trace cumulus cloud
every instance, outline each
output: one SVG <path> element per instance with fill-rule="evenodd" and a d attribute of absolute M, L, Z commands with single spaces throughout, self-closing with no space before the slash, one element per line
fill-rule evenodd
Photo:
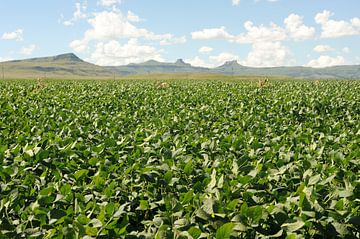
<path fill-rule="evenodd" d="M 284 21 L 285 27 L 289 34 L 291 38 L 295 39 L 296 40 L 304 40 L 313 38 L 315 35 L 315 28 L 304 25 L 303 21 L 303 17 L 300 16 L 296 14 L 290 14 Z"/>
<path fill-rule="evenodd" d="M 131 11 L 128 11 L 127 16 L 127 20 L 131 22 L 138 22 L 142 21 L 142 19 Z"/>
<path fill-rule="evenodd" d="M 226 31 L 225 27 L 224 26 L 219 28 L 214 28 L 204 29 L 200 31 L 192 32 L 191 35 L 192 35 L 192 39 L 199 40 L 219 39 L 223 39 L 232 40 L 234 37 Z"/>
<path fill-rule="evenodd" d="M 36 48 L 36 46 L 37 45 L 33 44 L 32 45 L 25 47 L 22 48 L 20 52 L 21 54 L 26 55 L 31 55 Z"/>
<path fill-rule="evenodd" d="M 91 28 L 86 31 L 82 39 L 78 39 L 71 42 L 70 45 L 71 48 L 78 52 L 82 52 L 89 48 L 87 47 L 91 41 L 104 41 L 124 39 L 137 38 L 143 38 L 147 40 L 153 41 L 157 41 L 161 45 L 180 44 L 186 42 L 185 36 L 180 37 L 176 37 L 173 35 L 168 33 L 166 34 L 156 34 L 143 28 L 139 28 L 134 25 L 128 20 L 127 16 L 124 16 L 120 11 L 114 10 L 116 11 L 106 11 L 95 13 L 93 17 L 88 20 L 89 25 L 90 24 Z"/>
<path fill-rule="evenodd" d="M 100 5 L 106 7 L 111 7 L 119 4 L 122 2 L 119 0 L 101 0 L 97 3 Z"/>
<path fill-rule="evenodd" d="M 275 41 L 282 41 L 288 38 L 292 38 L 296 40 L 301 40 L 308 39 L 314 36 L 315 32 L 314 28 L 305 26 L 302 22 L 302 18 L 295 14 L 286 19 L 287 30 L 271 22 L 268 26 L 262 24 L 257 26 L 251 21 L 246 21 L 244 24 L 245 32 L 237 35 L 230 34 L 225 27 L 215 28 L 210 28 L 197 31 L 191 33 L 193 39 L 198 40 L 221 39 L 242 44 L 251 44 L 256 42 Z"/>
<path fill-rule="evenodd" d="M 289 65 L 293 64 L 293 59 L 291 58 L 291 54 L 290 50 L 279 42 L 261 42 L 253 44 L 252 49 L 249 53 L 246 60 L 243 63 L 244 65 L 258 67 L 271 67 Z"/>
<path fill-rule="evenodd" d="M 204 46 L 200 48 L 199 48 L 198 52 L 203 54 L 207 54 L 212 52 L 213 50 L 213 48 L 205 46 Z"/>
<path fill-rule="evenodd" d="M 360 18 L 354 18 L 349 21 L 346 21 L 342 20 L 338 21 L 330 19 L 334 14 L 327 10 L 322 11 L 324 12 L 318 13 L 315 17 L 315 19 L 316 23 L 320 24 L 322 29 L 321 37 L 324 38 L 336 38 L 348 36 L 359 35 L 360 33 Z"/>
<path fill-rule="evenodd" d="M 240 61 L 240 57 L 239 56 L 232 53 L 227 52 L 223 52 L 217 55 L 213 55 L 209 56 L 205 61 L 204 59 L 197 56 L 193 57 L 195 58 L 189 59 L 184 60 L 189 63 L 193 66 L 204 67 L 211 68 L 216 67 L 222 65 L 226 62 L 231 61 L 235 61 L 239 62 Z"/>
<path fill-rule="evenodd" d="M 286 39 L 286 34 L 285 30 L 275 24 L 272 23 L 267 27 L 263 25 L 258 26 L 254 26 L 253 22 L 248 21 L 243 24 L 246 32 L 236 36 L 231 34 L 226 31 L 225 27 L 204 29 L 200 31 L 192 32 L 192 39 L 199 40 L 220 39 L 224 39 L 232 42 L 243 43 L 241 44 L 267 41 L 278 41 Z"/>
<path fill-rule="evenodd" d="M 70 26 L 74 25 L 75 22 L 79 20 L 83 19 L 87 17 L 86 10 L 87 12 L 87 4 L 85 1 L 82 5 L 80 2 L 76 2 L 78 3 L 75 3 L 75 10 L 71 19 L 65 21 L 62 23 L 66 26 Z"/>
<path fill-rule="evenodd" d="M 76 52 L 84 52 L 88 50 L 89 49 L 88 42 L 87 40 L 83 39 L 79 40 L 75 40 L 73 41 L 69 44 L 70 48 L 71 48 Z"/>
<path fill-rule="evenodd" d="M 324 55 L 316 59 L 311 60 L 306 66 L 312 67 L 315 68 L 320 68 L 334 66 L 340 65 L 344 65 L 346 62 L 344 58 L 345 57 L 340 56 L 332 57 Z"/>
<path fill-rule="evenodd" d="M 209 59 L 215 63 L 215 65 L 221 65 L 228 61 L 235 61 L 233 60 L 239 61 L 240 59 L 240 57 L 234 54 L 226 52 L 223 52 L 218 55 L 214 56 L 210 56 Z"/>
<path fill-rule="evenodd" d="M 232 5 L 237 6 L 240 4 L 240 0 L 232 0 Z"/>
<path fill-rule="evenodd" d="M 283 28 L 271 22 L 269 26 L 266 26 L 262 25 L 256 26 L 250 21 L 246 21 L 244 24 L 244 28 L 245 28 L 247 32 L 239 35 L 234 39 L 235 42 L 244 44 L 245 43 L 254 43 L 258 42 L 275 41 L 281 41 L 286 39 L 286 32 Z"/>
<path fill-rule="evenodd" d="M 316 52 L 320 53 L 325 52 L 334 51 L 334 48 L 330 47 L 332 46 L 326 45 L 318 45 L 316 46 L 315 46 L 313 50 Z"/>
<path fill-rule="evenodd" d="M 126 44 L 122 44 L 116 40 L 112 40 L 105 43 L 101 42 L 96 45 L 96 49 L 91 55 L 89 60 L 94 63 L 100 65 L 112 66 L 129 64 L 130 63 L 138 63 L 143 62 L 148 60 L 152 60 L 163 61 L 161 54 L 161 52 L 154 47 L 140 44 L 137 39 L 130 39 Z"/>
<path fill-rule="evenodd" d="M 167 45 L 182 44 L 186 42 L 186 38 L 185 36 L 179 37 L 174 36 L 174 35 L 169 33 L 165 34 L 156 34 L 152 32 L 149 32 L 143 36 L 141 36 L 148 40 L 155 41 L 159 42 L 160 45 Z"/>
<path fill-rule="evenodd" d="M 12 32 L 7 32 L 3 33 L 2 38 L 4 40 L 11 40 L 22 41 L 23 39 L 23 29 L 18 29 Z"/>
<path fill-rule="evenodd" d="M 245 32 L 235 35 L 231 34 L 226 31 L 225 27 L 205 29 L 201 31 L 192 32 L 192 38 L 197 40 L 218 39 L 223 39 L 229 42 L 241 44 L 251 44 L 252 48 L 245 60 L 240 63 L 250 66 L 260 66 L 269 67 L 287 65 L 292 65 L 294 62 L 290 49 L 284 46 L 281 42 L 287 39 L 302 40 L 313 38 L 315 34 L 315 28 L 304 25 L 302 17 L 295 14 L 292 14 L 284 20 L 285 28 L 271 22 L 269 25 L 254 25 L 254 23 L 250 21 L 246 21 L 244 24 Z M 239 60 L 239 57 L 229 53 L 223 53 L 217 57 L 211 56 L 210 60 L 220 63 L 231 60 Z"/>
<path fill-rule="evenodd" d="M 205 61 L 199 57 L 197 56 L 191 59 L 185 59 L 185 63 L 186 62 L 192 65 L 192 66 L 201 67 L 213 67 L 214 65 Z"/>
<path fill-rule="evenodd" d="M 245 31 L 236 35 L 228 32 L 225 27 L 213 28 L 209 28 L 197 31 L 191 33 L 193 39 L 198 40 L 221 39 L 232 43 L 245 44 L 251 44 L 252 48 L 245 60 L 240 63 L 250 66 L 261 66 L 268 67 L 286 65 L 292 65 L 296 61 L 293 60 L 291 50 L 281 43 L 286 40 L 293 40 L 297 41 L 302 40 L 313 39 L 316 33 L 315 28 L 304 24 L 303 17 L 296 14 L 291 14 L 284 19 L 283 26 L 278 25 L 274 23 L 256 25 L 251 21 L 247 21 L 243 24 Z"/>

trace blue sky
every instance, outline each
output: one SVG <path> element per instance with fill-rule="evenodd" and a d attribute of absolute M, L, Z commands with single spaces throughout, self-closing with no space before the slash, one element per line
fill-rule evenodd
<path fill-rule="evenodd" d="M 83 59 L 99 65 L 119 65 L 142 62 L 152 59 L 171 62 L 181 58 L 194 65 L 211 67 L 220 65 L 229 60 L 237 60 L 240 64 L 257 67 L 266 66 L 299 65 L 319 67 L 348 64 L 360 64 L 360 7 L 359 0 L 198 0 L 64 0 L 38 0 L 34 1 L 14 0 L 5 0 L 1 3 L 2 13 L 0 17 L 0 61 L 61 54 L 67 52 L 73 52 Z"/>

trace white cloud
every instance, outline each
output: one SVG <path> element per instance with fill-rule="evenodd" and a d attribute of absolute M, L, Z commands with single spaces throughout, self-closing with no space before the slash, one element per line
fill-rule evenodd
<path fill-rule="evenodd" d="M 97 3 L 101 5 L 101 6 L 108 7 L 112 7 L 112 6 L 120 4 L 122 2 L 119 0 L 101 0 Z"/>
<path fill-rule="evenodd" d="M 344 65 L 346 62 L 344 58 L 345 57 L 340 56 L 332 57 L 324 55 L 325 56 L 320 56 L 319 58 L 311 60 L 307 65 L 307 66 L 317 68 L 327 67 L 332 66 L 340 65 Z"/>
<path fill-rule="evenodd" d="M 21 54 L 26 55 L 31 55 L 36 48 L 36 46 L 37 45 L 33 44 L 27 47 L 23 47 L 20 52 Z"/>
<path fill-rule="evenodd" d="M 200 48 L 199 48 L 198 52 L 203 54 L 207 54 L 213 51 L 213 48 L 205 46 L 204 46 Z"/>
<path fill-rule="evenodd" d="M 209 68 L 214 66 L 213 64 L 205 62 L 205 61 L 197 56 L 192 59 L 185 59 L 185 63 L 186 62 L 192 65 L 192 66 L 203 67 L 207 67 Z"/>
<path fill-rule="evenodd" d="M 5 40 L 11 40 L 22 41 L 23 39 L 23 29 L 18 29 L 12 32 L 6 32 L 2 35 L 2 39 Z"/>
<path fill-rule="evenodd" d="M 87 51 L 89 49 L 88 42 L 86 40 L 82 39 L 80 40 L 76 40 L 72 41 L 69 45 L 74 51 L 79 53 Z"/>
<path fill-rule="evenodd" d="M 242 44 L 249 44 L 257 42 L 270 41 L 280 41 L 286 39 L 286 31 L 280 27 L 275 24 L 271 23 L 268 27 L 263 25 L 258 26 L 254 26 L 251 21 L 248 21 L 243 24 L 247 32 L 236 36 L 231 34 L 226 31 L 225 27 L 205 29 L 191 33 L 192 39 L 201 40 L 218 39 L 222 39 Z"/>
<path fill-rule="evenodd" d="M 358 17 L 351 19 L 351 24 L 355 27 L 360 28 L 360 18 L 356 18 Z"/>
<path fill-rule="evenodd" d="M 191 33 L 192 37 L 192 39 L 200 40 L 217 39 L 225 39 L 230 40 L 234 38 L 235 37 L 231 35 L 226 31 L 225 27 L 219 27 L 221 28 L 216 28 L 204 29 L 200 31 L 193 32 Z"/>
<path fill-rule="evenodd" d="M 249 53 L 246 60 L 243 63 L 244 65 L 258 67 L 271 67 L 289 65 L 293 64 L 293 60 L 291 58 L 291 54 L 290 50 L 279 42 L 261 42 L 253 44 L 252 49 Z"/>
<path fill-rule="evenodd" d="M 360 19 L 358 18 L 354 18 L 349 21 L 339 20 L 341 21 L 331 20 L 330 17 L 334 15 L 334 14 L 329 11 L 325 10 L 323 12 L 319 13 L 315 16 L 315 19 L 316 23 L 320 24 L 322 29 L 321 37 L 324 38 L 336 38 L 348 36 L 359 35 L 360 33 Z"/>
<path fill-rule="evenodd" d="M 274 23 L 270 23 L 269 25 L 263 25 L 263 24 L 256 26 L 252 21 L 246 21 L 243 25 L 246 31 L 237 35 L 233 35 L 226 31 L 225 27 L 223 26 L 219 28 L 210 28 L 197 31 L 191 33 L 193 39 L 198 40 L 221 39 L 226 40 L 230 42 L 235 42 L 241 44 L 251 44 L 259 42 L 273 42 L 282 41 L 288 39 L 301 40 L 312 39 L 315 35 L 315 28 L 307 26 L 303 23 L 303 17 L 295 14 L 290 14 L 284 21 L 284 28 Z"/>
<path fill-rule="evenodd" d="M 13 60 L 12 58 L 8 57 L 0 57 L 0 62 L 10 61 Z"/>
<path fill-rule="evenodd" d="M 232 0 L 232 5 L 237 6 L 240 4 L 240 0 Z"/>
<path fill-rule="evenodd" d="M 334 48 L 330 47 L 332 46 L 326 45 L 318 45 L 316 46 L 315 46 L 313 50 L 316 52 L 321 53 L 323 52 L 334 51 Z"/>
<path fill-rule="evenodd" d="M 89 48 L 87 47 L 91 41 L 104 41 L 124 39 L 135 38 L 143 38 L 147 40 L 154 41 L 158 41 L 160 45 L 180 44 L 186 42 L 186 37 L 176 37 L 173 35 L 168 33 L 166 34 L 156 34 L 152 32 L 142 28 L 138 28 L 129 21 L 121 12 L 117 10 L 112 11 L 105 11 L 94 14 L 94 17 L 88 20 L 91 28 L 86 31 L 82 39 L 75 40 L 70 43 L 70 47 L 78 52 L 82 52 Z"/>
<path fill-rule="evenodd" d="M 247 32 L 239 35 L 235 37 L 234 41 L 238 43 L 254 43 L 258 42 L 277 41 L 281 41 L 286 39 L 286 32 L 284 29 L 273 23 L 270 23 L 269 27 L 262 25 L 258 26 L 254 26 L 253 22 L 249 21 L 244 22 L 244 26 Z"/>
<path fill-rule="evenodd" d="M 315 28 L 306 26 L 303 23 L 302 17 L 293 14 L 284 20 L 285 28 L 272 23 L 268 25 L 254 25 L 252 21 L 247 21 L 243 24 L 246 31 L 238 35 L 232 35 L 226 31 L 225 27 L 207 29 L 201 30 L 203 31 L 192 32 L 192 39 L 223 39 L 227 41 L 242 44 L 251 44 L 252 48 L 247 57 L 241 64 L 258 67 L 262 66 L 266 67 L 270 67 L 286 65 L 293 65 L 295 61 L 292 57 L 291 51 L 281 43 L 283 41 L 287 39 L 302 40 L 308 39 L 314 37 L 315 33 Z M 233 60 L 237 60 L 240 58 L 230 53 L 224 53 L 216 58 L 214 56 L 210 57 L 210 60 L 215 62 L 222 63 L 225 61 Z"/>
<path fill-rule="evenodd" d="M 150 32 L 149 32 L 143 36 L 145 39 L 153 41 L 158 41 L 160 45 L 167 45 L 182 44 L 186 42 L 186 37 L 184 36 L 180 37 L 176 37 L 172 34 L 168 33 L 166 34 L 162 34 L 158 35 L 154 33 Z"/>
<path fill-rule="evenodd" d="M 309 27 L 303 24 L 303 17 L 300 16 L 295 14 L 290 14 L 284 21 L 285 27 L 289 34 L 289 36 L 295 40 L 304 40 L 313 38 L 315 35 L 315 28 L 313 27 Z"/>
<path fill-rule="evenodd" d="M 222 65 L 226 62 L 231 61 L 235 61 L 239 62 L 240 61 L 240 57 L 234 54 L 228 52 L 224 52 L 217 55 L 213 55 L 208 57 L 207 61 L 204 60 L 197 56 L 191 59 L 186 59 L 185 61 L 189 63 L 193 66 L 204 67 L 213 68 L 211 67 L 216 67 Z"/>
<path fill-rule="evenodd" d="M 128 11 L 127 16 L 127 20 L 131 22 L 139 22 L 143 20 L 138 16 L 132 12 L 130 11 Z"/>
<path fill-rule="evenodd" d="M 209 59 L 214 62 L 215 62 L 215 65 L 221 65 L 228 61 L 232 61 L 234 60 L 238 61 L 240 60 L 239 56 L 236 55 L 231 53 L 225 52 L 222 53 L 216 56 L 210 56 Z"/>
<path fill-rule="evenodd" d="M 96 49 L 91 55 L 89 60 L 94 63 L 100 65 L 104 65 L 108 66 L 115 65 L 123 65 L 131 63 L 138 63 L 143 62 L 148 60 L 152 60 L 163 61 L 160 51 L 153 47 L 152 46 L 140 45 L 136 39 L 130 39 L 126 44 L 122 45 L 118 41 L 112 40 L 106 43 L 101 42 L 96 45 Z"/>
<path fill-rule="evenodd" d="M 344 47 L 342 50 L 342 52 L 346 54 L 350 52 L 350 48 L 348 47 Z"/>
<path fill-rule="evenodd" d="M 79 20 L 87 18 L 87 13 L 86 15 L 87 8 L 87 4 L 85 1 L 82 5 L 80 2 L 76 2 L 78 3 L 75 3 L 75 10 L 71 19 L 69 20 L 64 21 L 63 24 L 66 26 L 70 26 L 74 25 L 75 22 Z"/>

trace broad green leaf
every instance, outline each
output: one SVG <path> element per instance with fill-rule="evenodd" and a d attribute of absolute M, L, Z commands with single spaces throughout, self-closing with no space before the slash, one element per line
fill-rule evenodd
<path fill-rule="evenodd" d="M 310 185 L 314 185 L 320 181 L 320 176 L 318 173 L 317 175 L 310 177 L 309 181 L 308 182 L 309 187 Z"/>
<path fill-rule="evenodd" d="M 191 227 L 188 231 L 188 233 L 193 237 L 191 238 L 196 239 L 200 238 L 202 232 L 201 231 L 201 230 L 195 227 Z"/>
<path fill-rule="evenodd" d="M 138 209 L 143 210 L 148 210 L 149 208 L 149 202 L 146 200 L 140 200 L 140 204 L 138 208 Z"/>
<path fill-rule="evenodd" d="M 298 221 L 291 223 L 286 223 L 281 226 L 285 231 L 290 232 L 294 232 L 302 228 L 305 224 L 303 221 L 298 220 Z"/>
<path fill-rule="evenodd" d="M 221 227 L 217 229 L 216 234 L 216 239 L 229 239 L 233 231 L 234 225 L 233 223 L 227 223 L 221 226 Z"/>
<path fill-rule="evenodd" d="M 86 169 L 83 169 L 76 171 L 74 175 L 75 179 L 78 180 L 82 179 L 83 178 L 87 175 L 89 171 Z"/>

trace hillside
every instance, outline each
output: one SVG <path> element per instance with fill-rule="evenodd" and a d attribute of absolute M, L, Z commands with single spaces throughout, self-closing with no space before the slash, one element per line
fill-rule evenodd
<path fill-rule="evenodd" d="M 89 63 L 84 61 L 72 53 L 68 53 L 55 56 L 38 58 L 34 58 L 22 60 L 7 61 L 2 63 L 4 70 L 5 78 L 36 78 L 40 77 L 57 78 L 62 78 L 85 77 L 83 78 L 92 77 L 100 77 L 111 76 L 114 74 L 106 69 L 106 68 Z"/>
<path fill-rule="evenodd" d="M 123 66 L 117 66 L 105 67 L 109 70 L 115 72 L 120 75 L 131 75 L 138 74 L 161 73 L 197 73 L 210 72 L 210 69 L 201 67 L 194 67 L 189 64 L 184 62 L 182 59 L 178 59 L 175 63 L 166 63 L 160 62 L 153 60 L 147 61 L 143 63 L 137 64 L 130 64 Z"/>
<path fill-rule="evenodd" d="M 295 78 L 338 79 L 360 79 L 360 65 L 338 66 L 323 68 L 315 68 L 298 66 L 290 67 L 266 67 L 260 68 L 252 67 L 248 67 L 241 65 L 236 61 L 229 61 L 218 67 L 214 68 L 195 67 L 187 63 L 180 59 L 173 63 L 165 63 L 152 60 L 137 64 L 130 64 L 122 66 L 98 66 L 84 61 L 72 53 L 69 53 L 56 56 L 10 61 L 1 63 L 4 69 L 5 78 L 35 78 L 39 77 L 58 78 L 99 78 L 104 77 L 109 78 L 115 76 L 143 75 L 150 74 L 197 73 L 218 74 L 248 76 L 283 76 Z"/>
<path fill-rule="evenodd" d="M 360 65 L 338 66 L 323 68 L 315 68 L 298 66 L 288 67 L 262 67 L 264 68 L 250 67 L 243 66 L 234 61 L 229 61 L 223 65 L 218 67 L 211 70 L 211 72 L 223 74 L 245 75 L 250 76 L 254 75 L 259 76 L 286 76 L 296 78 L 316 78 L 318 79 L 323 78 L 356 79 L 360 79 Z"/>

